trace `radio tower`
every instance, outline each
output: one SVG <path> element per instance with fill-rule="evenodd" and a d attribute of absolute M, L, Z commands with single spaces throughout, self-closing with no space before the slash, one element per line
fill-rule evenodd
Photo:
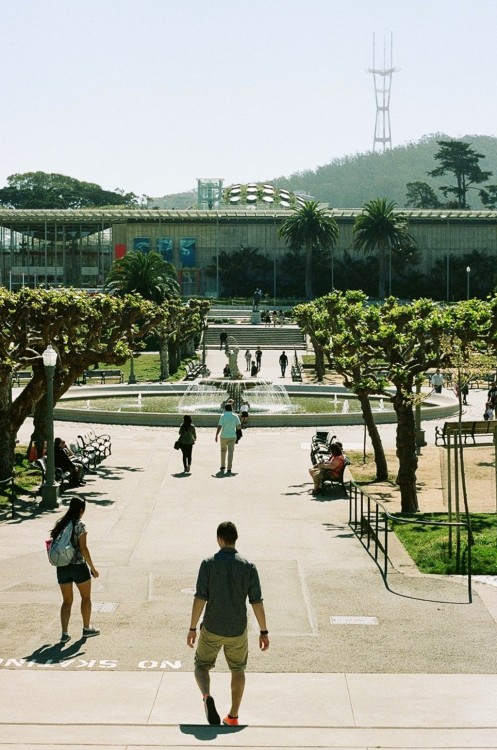
<path fill-rule="evenodd" d="M 390 35 L 390 54 L 389 65 L 387 60 L 386 41 L 384 37 L 383 54 L 383 68 L 376 68 L 375 35 L 373 32 L 373 67 L 367 70 L 373 75 L 375 90 L 376 112 L 373 150 L 375 153 L 377 144 L 381 144 L 382 152 L 392 148 L 390 117 L 390 110 L 389 112 L 392 74 L 399 71 L 393 65 L 393 34 Z"/>

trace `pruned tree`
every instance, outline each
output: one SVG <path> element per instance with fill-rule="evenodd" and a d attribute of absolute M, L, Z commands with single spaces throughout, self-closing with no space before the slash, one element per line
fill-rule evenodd
<path fill-rule="evenodd" d="M 0 288 L 0 314 L 2 321 L 0 332 L 0 479 L 10 475 L 14 462 L 15 437 L 28 414 L 35 412 L 35 440 L 42 444 L 46 436 L 45 429 L 46 409 L 38 405 L 46 396 L 46 381 L 41 354 L 50 342 L 59 355 L 54 376 L 54 402 L 58 400 L 84 371 L 96 363 L 122 364 L 131 353 L 130 341 L 143 339 L 158 322 L 160 313 L 154 305 L 134 295 L 119 299 L 104 295 L 93 295 L 69 289 L 53 290 L 33 290 L 26 287 L 15 293 Z M 24 369 L 33 368 L 33 377 L 12 403 L 11 398 L 11 375 L 17 369 Z"/>
<path fill-rule="evenodd" d="M 456 207 L 462 209 L 468 209 L 467 196 L 468 190 L 476 185 L 486 182 L 493 172 L 482 170 L 478 162 L 486 156 L 477 152 L 466 142 L 455 140 L 446 141 L 442 140 L 436 142 L 440 147 L 434 157 L 441 165 L 427 173 L 431 176 L 436 177 L 452 174 L 456 180 L 455 184 L 442 186 L 439 188 L 445 197 L 452 196 L 456 203 Z"/>

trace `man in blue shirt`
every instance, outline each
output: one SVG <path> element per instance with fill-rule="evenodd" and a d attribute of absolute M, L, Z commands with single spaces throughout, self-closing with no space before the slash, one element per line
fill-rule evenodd
<path fill-rule="evenodd" d="M 228 453 L 227 462 L 227 473 L 230 474 L 232 469 L 233 456 L 236 439 L 236 431 L 237 427 L 241 428 L 241 423 L 239 417 L 233 413 L 233 400 L 228 400 L 224 407 L 225 411 L 220 417 L 215 436 L 215 441 L 218 442 L 218 437 L 221 433 L 221 464 L 220 471 L 223 472 L 226 466 L 226 453 Z"/>
<path fill-rule="evenodd" d="M 231 709 L 222 722 L 229 726 L 238 726 L 238 713 L 245 685 L 245 670 L 248 658 L 247 613 L 246 602 L 247 598 L 252 607 L 260 628 L 259 646 L 262 651 L 268 650 L 269 642 L 259 577 L 255 565 L 247 561 L 236 551 L 235 544 L 238 537 L 236 526 L 231 522 L 222 522 L 217 529 L 217 540 L 220 550 L 214 555 L 202 561 L 198 574 L 195 597 L 192 608 L 191 623 L 187 638 L 187 645 L 193 648 L 197 633 L 197 624 L 205 607 L 205 611 L 195 656 L 195 677 L 203 697 L 208 723 L 219 725 L 221 721 L 210 692 L 210 671 L 215 665 L 218 654 L 222 647 L 231 675 Z"/>

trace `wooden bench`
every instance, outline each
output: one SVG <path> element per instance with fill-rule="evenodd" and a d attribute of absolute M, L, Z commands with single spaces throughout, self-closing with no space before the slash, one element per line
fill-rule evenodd
<path fill-rule="evenodd" d="M 202 375 L 209 375 L 210 373 L 205 364 L 193 361 L 194 362 L 189 362 L 186 366 L 185 380 L 194 380 L 198 377 Z"/>
<path fill-rule="evenodd" d="M 21 385 L 21 381 L 28 381 L 32 379 L 32 371 L 17 371 L 12 373 L 12 383 L 17 385 L 19 388 Z"/>
<path fill-rule="evenodd" d="M 82 434 L 78 435 L 78 445 L 83 454 L 88 454 L 94 453 L 94 466 L 102 461 L 111 454 L 111 437 L 107 434 L 97 435 L 93 429 L 88 429 Z"/>
<path fill-rule="evenodd" d="M 303 365 L 300 363 L 296 364 L 291 366 L 291 377 L 293 382 L 302 382 L 302 379 Z"/>
<path fill-rule="evenodd" d="M 494 442 L 495 431 L 497 427 L 497 421 L 491 420 L 485 421 L 475 421 L 461 422 L 460 432 L 465 444 L 470 438 L 476 445 L 476 437 L 481 436 L 492 437 L 491 443 Z M 448 445 L 448 437 L 456 437 L 459 433 L 459 422 L 445 422 L 442 428 L 438 427 L 435 428 L 435 445 Z"/>
<path fill-rule="evenodd" d="M 46 464 L 46 456 L 34 460 L 31 464 L 32 468 L 38 469 L 41 473 L 41 483 L 39 488 L 34 495 L 41 495 L 42 487 L 45 482 L 46 473 L 47 469 Z M 69 484 L 71 480 L 71 473 L 67 471 L 63 471 L 62 469 L 55 467 L 54 472 L 54 480 L 60 484 L 60 491 L 62 492 L 65 484 Z"/>
<path fill-rule="evenodd" d="M 117 378 L 119 383 L 123 383 L 124 379 L 124 373 L 119 369 L 94 369 L 90 370 L 84 370 L 82 382 L 85 384 L 93 378 L 100 378 L 101 384 L 105 384 L 107 379 Z"/>
<path fill-rule="evenodd" d="M 316 433 L 311 440 L 310 456 L 312 465 L 313 465 L 323 460 L 323 456 L 327 457 L 330 452 L 330 445 L 336 441 L 336 436 L 331 429 L 330 431 L 325 432 L 321 431 L 316 431 Z"/>
<path fill-rule="evenodd" d="M 332 476 L 330 471 L 323 472 L 320 480 L 319 491 L 325 494 L 328 489 L 332 491 L 337 487 L 345 491 L 344 475 L 347 467 L 350 463 L 349 459 L 345 457 L 345 461 L 342 469 L 338 476 Z"/>

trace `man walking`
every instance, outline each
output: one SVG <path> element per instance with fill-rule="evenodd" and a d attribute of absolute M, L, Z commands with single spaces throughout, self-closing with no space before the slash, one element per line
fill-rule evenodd
<path fill-rule="evenodd" d="M 281 371 L 281 374 L 284 379 L 285 375 L 285 374 L 288 363 L 288 358 L 285 352 L 286 351 L 283 351 L 279 358 L 279 363 Z"/>
<path fill-rule="evenodd" d="M 228 336 L 227 332 L 223 329 L 220 333 L 220 350 L 224 349 L 226 347 L 226 343 L 228 338 Z"/>
<path fill-rule="evenodd" d="M 195 596 L 192 607 L 191 622 L 187 637 L 187 645 L 193 648 L 197 634 L 197 624 L 205 607 L 205 611 L 195 655 L 195 678 L 202 694 L 208 723 L 214 725 L 222 724 L 210 691 L 210 671 L 215 665 L 219 651 L 223 648 L 226 660 L 231 673 L 231 708 L 222 723 L 229 726 L 239 726 L 238 716 L 245 685 L 245 673 L 248 657 L 247 616 L 246 599 L 251 604 L 260 629 L 259 648 L 264 652 L 269 648 L 269 642 L 259 577 L 255 565 L 244 559 L 235 548 L 238 535 L 235 524 L 228 521 L 220 524 L 217 529 L 217 540 L 220 550 L 214 555 L 203 560 L 198 573 Z"/>
<path fill-rule="evenodd" d="M 431 384 L 437 394 L 442 392 L 442 388 L 444 384 L 444 376 L 441 374 L 440 369 L 437 368 L 435 374 L 432 375 L 431 380 Z"/>
<path fill-rule="evenodd" d="M 227 459 L 227 473 L 231 474 L 234 450 L 236 439 L 236 429 L 241 427 L 241 423 L 239 418 L 233 411 L 233 402 L 230 398 L 226 403 L 224 407 L 224 412 L 220 417 L 215 436 L 215 441 L 218 442 L 218 437 L 220 433 L 221 449 L 221 464 L 220 471 L 224 472 L 226 465 L 226 453 L 228 454 Z"/>
<path fill-rule="evenodd" d="M 262 349 L 261 351 L 260 346 L 259 345 L 255 351 L 255 356 L 256 360 L 257 370 L 260 371 L 261 367 L 262 353 Z"/>

